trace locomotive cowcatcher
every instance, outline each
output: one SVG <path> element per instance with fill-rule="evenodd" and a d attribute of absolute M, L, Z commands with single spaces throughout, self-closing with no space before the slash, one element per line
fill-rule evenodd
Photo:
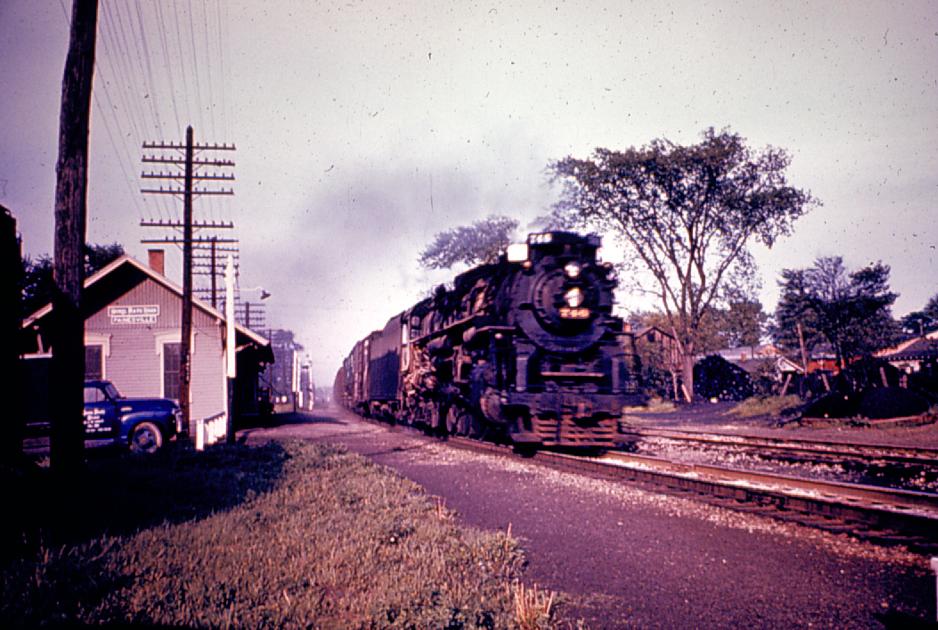
<path fill-rule="evenodd" d="M 456 277 L 452 291 L 440 286 L 433 295 L 390 319 L 384 328 L 357 342 L 335 378 L 336 401 L 364 415 L 424 427 L 438 433 L 478 437 L 493 435 L 507 438 L 517 445 L 605 448 L 615 445 L 622 406 L 642 403 L 637 380 L 638 371 L 630 333 L 624 331 L 622 319 L 612 315 L 615 274 L 611 265 L 597 260 L 600 237 L 563 232 L 530 234 L 526 243 L 511 246 L 496 263 L 478 266 Z"/>

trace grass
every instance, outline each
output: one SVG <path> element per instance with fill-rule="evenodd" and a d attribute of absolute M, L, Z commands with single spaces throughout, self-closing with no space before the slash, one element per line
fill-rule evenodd
<path fill-rule="evenodd" d="M 731 409 L 727 412 L 733 415 L 746 418 L 760 416 L 779 416 L 784 410 L 800 405 L 802 401 L 797 395 L 787 395 L 785 396 L 772 396 L 762 397 L 756 396 L 745 399 Z"/>
<path fill-rule="evenodd" d="M 86 477 L 62 491 L 45 472 L 5 472 L 8 503 L 20 517 L 7 523 L 0 575 L 0 627 L 36 627 L 45 625 L 116 624 L 233 627 L 415 628 L 551 628 L 554 595 L 525 590 L 521 582 L 524 559 L 510 533 L 489 533 L 461 526 L 440 501 L 434 502 L 416 485 L 341 448 L 287 441 L 259 447 L 223 446 L 201 453 L 179 449 L 155 459 L 120 458 L 91 462 Z"/>
<path fill-rule="evenodd" d="M 623 407 L 623 413 L 635 412 L 648 413 L 668 413 L 676 410 L 677 406 L 674 402 L 664 399 L 658 396 L 651 396 L 645 405 L 633 407 Z"/>

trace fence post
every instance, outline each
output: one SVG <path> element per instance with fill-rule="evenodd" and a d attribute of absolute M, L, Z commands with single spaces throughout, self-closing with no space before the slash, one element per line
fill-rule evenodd
<path fill-rule="evenodd" d="M 205 423 L 203 418 L 197 418 L 196 421 L 196 450 L 200 451 L 204 450 L 205 446 Z"/>
<path fill-rule="evenodd" d="M 936 606 L 935 621 L 938 622 L 938 556 L 933 556 L 935 557 L 931 557 L 930 564 L 932 569 L 935 574 L 936 580 Z"/>

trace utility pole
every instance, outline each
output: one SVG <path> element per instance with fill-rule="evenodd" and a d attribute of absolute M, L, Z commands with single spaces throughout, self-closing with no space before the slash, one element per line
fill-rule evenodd
<path fill-rule="evenodd" d="M 21 291 L 23 274 L 21 245 L 16 232 L 17 221 L 9 210 L 0 204 L 0 300 L 8 306 L 0 310 L 0 329 L 9 341 L 0 353 L 0 365 L 9 385 L 9 391 L 13 394 L 7 401 L 7 418 L 4 428 L 0 430 L 0 455 L 6 463 L 18 462 L 22 456 L 23 437 L 25 427 L 23 385 L 23 367 L 20 357 L 21 345 L 15 341 L 20 337 L 23 312 Z"/>
<path fill-rule="evenodd" d="M 237 373 L 236 338 L 234 304 L 234 295 L 235 273 L 233 257 L 230 253 L 227 257 L 227 263 L 225 269 L 225 290 L 226 352 L 226 382 L 227 406 L 226 429 L 226 443 L 235 444 L 235 427 L 234 422 L 236 377 Z"/>
<path fill-rule="evenodd" d="M 53 469 L 67 479 L 69 474 L 83 468 L 83 445 L 84 320 L 81 305 L 84 276 L 84 252 L 86 228 L 86 208 L 89 117 L 93 78 L 98 0 L 73 0 L 72 6 L 70 40 L 63 76 L 59 131 L 58 157 L 56 167 L 53 315 L 51 380 L 56 390 L 52 400 L 52 423 L 50 461 Z"/>
<path fill-rule="evenodd" d="M 234 161 L 215 159 L 196 159 L 196 151 L 234 151 L 236 146 L 225 144 L 195 144 L 192 126 L 187 126 L 185 143 L 165 142 L 143 142 L 143 149 L 175 152 L 175 155 L 159 154 L 143 155 L 142 163 L 176 166 L 177 171 L 142 172 L 142 179 L 169 180 L 175 183 L 165 189 L 162 185 L 157 189 L 140 189 L 145 194 L 166 194 L 183 197 L 183 221 L 140 221 L 144 227 L 183 228 L 183 291 L 181 323 L 179 386 L 180 406 L 183 418 L 183 435 L 188 437 L 190 421 L 191 347 L 192 321 L 192 253 L 195 240 L 193 232 L 195 228 L 230 228 L 234 225 L 229 222 L 212 222 L 202 221 L 195 225 L 193 217 L 193 200 L 196 195 L 233 195 L 233 189 L 222 189 L 196 188 L 194 183 L 208 181 L 234 181 L 234 175 L 229 173 L 197 173 L 196 169 L 201 166 L 224 167 L 234 167 Z M 183 185 L 181 189 L 178 185 L 180 179 Z"/>
<path fill-rule="evenodd" d="M 243 301 L 235 304 L 236 310 L 236 319 L 246 327 L 254 330 L 258 330 L 266 327 L 266 312 L 264 302 L 255 302 Z"/>
<path fill-rule="evenodd" d="M 218 267 L 217 253 L 230 253 L 234 255 L 236 261 L 235 265 L 236 275 L 238 275 L 240 266 L 239 259 L 239 247 L 221 247 L 219 244 L 238 244 L 238 239 L 221 238 L 213 236 L 208 238 L 194 237 L 192 241 L 192 276 L 209 276 L 214 270 L 214 275 L 222 277 L 224 270 Z M 203 299 L 208 299 L 214 308 L 218 309 L 218 291 L 214 281 L 210 287 L 193 287 L 193 293 Z M 145 244 L 176 245 L 181 247 L 185 240 L 176 238 L 164 238 L 162 239 L 142 239 L 140 243 Z M 213 263 L 212 254 L 205 254 L 197 253 L 204 250 L 207 246 L 214 250 L 216 255 Z"/>
<path fill-rule="evenodd" d="M 193 254 L 193 275 L 210 277 L 210 287 L 198 287 L 193 290 L 202 298 L 208 297 L 213 308 L 219 309 L 218 288 L 218 278 L 224 276 L 225 271 L 219 264 L 219 253 L 223 252 L 233 254 L 235 274 L 239 274 L 238 248 L 231 248 L 219 247 L 219 241 L 216 237 L 212 237 L 208 254 Z"/>

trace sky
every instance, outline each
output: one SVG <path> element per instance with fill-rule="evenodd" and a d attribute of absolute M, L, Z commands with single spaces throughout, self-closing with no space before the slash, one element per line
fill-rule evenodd
<path fill-rule="evenodd" d="M 180 201 L 140 193 L 143 141 L 181 141 L 190 123 L 197 142 L 236 144 L 234 196 L 196 199 L 195 218 L 234 222 L 235 230 L 215 230 L 217 236 L 238 238 L 241 298 L 256 301 L 261 287 L 272 294 L 265 304 L 267 326 L 292 329 L 309 356 L 317 384 L 330 386 L 341 359 L 354 343 L 453 275 L 419 269 L 418 254 L 437 232 L 493 214 L 513 215 L 525 227 L 549 210 L 559 191 L 548 182 L 546 165 L 565 156 L 585 158 L 596 148 L 625 149 L 662 137 L 681 144 L 696 143 L 704 129 L 730 127 L 757 149 L 771 145 L 790 152 L 789 181 L 822 201 L 770 250 L 754 246 L 766 311 L 774 310 L 780 270 L 810 266 L 818 256 L 842 255 L 849 269 L 880 261 L 891 266 L 896 316 L 921 308 L 938 290 L 938 2 L 624 2 L 355 2 L 196 0 L 101 0 L 91 128 L 87 241 L 119 244 L 144 261 L 148 239 L 172 236 L 167 230 L 139 226 L 142 219 L 179 219 Z M 28 255 L 51 254 L 59 108 L 70 11 L 68 0 L 1 0 L 0 5 L 0 86 L 0 203 L 15 213 Z M 169 249 L 168 274 L 181 282 L 181 252 Z M 619 294 L 621 311 L 643 304 L 639 295 Z"/>

